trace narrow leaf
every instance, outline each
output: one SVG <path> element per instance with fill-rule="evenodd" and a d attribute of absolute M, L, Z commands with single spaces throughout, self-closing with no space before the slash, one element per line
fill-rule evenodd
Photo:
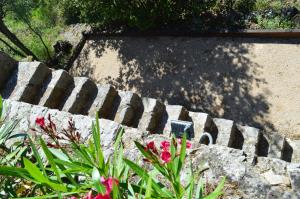
<path fill-rule="evenodd" d="M 54 158 L 52 154 L 49 150 L 47 146 L 44 141 L 40 138 L 40 143 L 45 154 L 50 164 L 50 165 L 54 172 L 56 176 L 58 181 L 61 183 L 62 183 L 62 182 L 59 171 L 58 170 L 57 166 L 54 160 Z"/>

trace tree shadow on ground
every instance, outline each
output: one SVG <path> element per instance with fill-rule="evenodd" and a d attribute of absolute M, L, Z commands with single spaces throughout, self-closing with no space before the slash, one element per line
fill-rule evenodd
<path fill-rule="evenodd" d="M 247 58 L 246 54 L 248 54 L 252 44 L 243 40 L 237 42 L 237 39 L 223 38 L 193 38 L 151 37 L 147 38 L 143 37 L 124 37 L 120 38 L 114 37 L 108 38 L 95 38 L 89 45 L 89 50 L 93 50 L 96 58 L 104 55 L 107 49 L 117 51 L 120 68 L 117 76 L 108 76 L 101 79 L 98 78 L 94 79 L 101 83 L 110 83 L 119 89 L 134 90 L 144 97 L 158 98 L 171 104 L 182 105 L 192 111 L 202 111 L 210 114 L 214 117 L 223 117 L 227 119 L 231 119 L 239 123 L 249 125 L 268 130 L 274 130 L 274 126 L 265 118 L 269 111 L 271 104 L 268 103 L 263 93 L 258 93 L 252 92 L 262 84 L 266 83 L 265 80 L 259 77 L 261 66 L 253 62 Z M 96 66 L 88 57 L 88 52 L 83 52 L 78 59 L 76 68 L 80 68 L 81 72 L 80 74 L 92 77 Z"/>

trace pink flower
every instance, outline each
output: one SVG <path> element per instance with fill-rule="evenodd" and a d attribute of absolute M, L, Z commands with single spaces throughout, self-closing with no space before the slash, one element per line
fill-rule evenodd
<path fill-rule="evenodd" d="M 170 146 L 170 142 L 168 141 L 162 141 L 160 144 L 160 148 L 165 151 L 168 151 Z"/>
<path fill-rule="evenodd" d="M 189 149 L 193 146 L 192 145 L 191 142 L 187 140 L 186 143 L 186 148 Z M 182 142 L 182 141 L 179 137 L 178 142 L 180 145 Z"/>
<path fill-rule="evenodd" d="M 161 155 L 161 159 L 162 159 L 164 163 L 169 163 L 171 160 L 171 155 L 169 151 L 163 150 L 165 151 L 162 151 Z"/>
<path fill-rule="evenodd" d="M 95 196 L 92 195 L 92 191 L 91 191 L 87 194 L 86 199 L 111 199 L 111 196 L 110 195 L 112 191 L 114 185 L 118 185 L 119 183 L 119 182 L 116 178 L 112 178 L 110 177 L 106 179 L 103 177 L 101 177 L 101 183 L 105 186 L 106 190 L 107 191 L 103 194 L 100 193 Z"/>
<path fill-rule="evenodd" d="M 152 152 L 157 154 L 157 149 L 156 149 L 154 141 L 149 142 L 146 146 L 146 150 L 151 150 Z"/>
<path fill-rule="evenodd" d="M 114 185 L 118 186 L 117 185 L 119 184 L 119 182 L 116 178 L 112 178 L 110 177 L 106 179 L 103 177 L 101 177 L 101 182 L 106 188 L 106 193 L 110 194 L 112 190 Z"/>
<path fill-rule="evenodd" d="M 111 199 L 111 198 L 110 194 L 105 194 L 107 193 L 103 194 L 98 194 L 92 199 Z"/>
<path fill-rule="evenodd" d="M 35 121 L 37 125 L 41 127 L 41 128 L 45 128 L 45 118 L 43 117 L 37 117 Z"/>
<path fill-rule="evenodd" d="M 92 193 L 92 189 L 91 191 L 89 191 L 86 197 L 86 199 L 93 199 Z"/>

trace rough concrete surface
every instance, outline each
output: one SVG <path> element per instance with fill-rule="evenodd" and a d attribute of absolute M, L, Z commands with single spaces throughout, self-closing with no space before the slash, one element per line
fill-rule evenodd
<path fill-rule="evenodd" d="M 284 40 L 280 39 L 234 38 L 218 38 L 214 37 L 198 38 L 174 37 L 123 37 L 101 38 L 97 37 L 87 41 L 80 55 L 74 64 L 71 73 L 77 76 L 87 76 L 101 83 L 111 83 L 118 89 L 132 90 L 146 97 L 159 98 L 171 104 L 180 104 L 193 111 L 204 111 L 215 117 L 221 117 L 252 126 L 280 132 L 292 138 L 300 138 L 300 43 L 299 39 Z"/>

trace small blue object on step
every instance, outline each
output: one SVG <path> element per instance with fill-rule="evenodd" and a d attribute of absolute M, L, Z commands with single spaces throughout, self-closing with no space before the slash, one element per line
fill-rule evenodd
<path fill-rule="evenodd" d="M 182 137 L 185 132 L 187 136 L 188 137 L 186 138 L 190 140 L 193 136 L 194 138 L 194 133 L 193 124 L 192 122 L 177 120 L 171 120 L 171 133 L 172 133 L 177 137 Z"/>

